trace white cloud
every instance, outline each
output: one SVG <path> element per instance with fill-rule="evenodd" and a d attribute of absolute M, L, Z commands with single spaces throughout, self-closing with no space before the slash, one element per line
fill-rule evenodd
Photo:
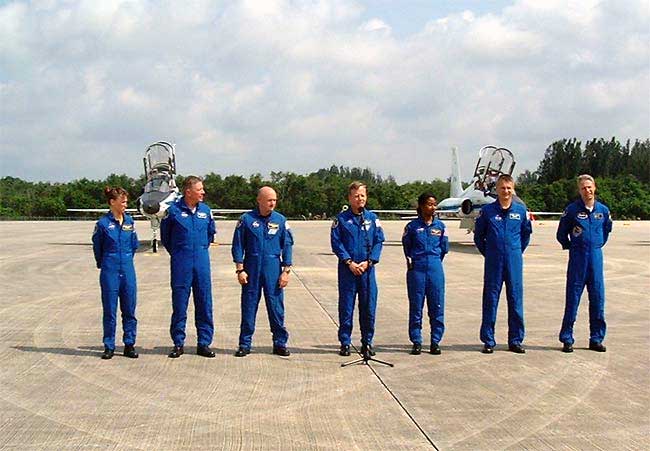
<path fill-rule="evenodd" d="M 521 0 L 498 12 L 463 11 L 440 18 L 433 14 L 425 26 L 396 38 L 389 17 L 365 11 L 363 5 L 343 0 L 286 0 L 233 2 L 152 0 L 103 2 L 54 0 L 47 2 L 9 2 L 0 9 L 0 174 L 35 179 L 62 180 L 84 177 L 102 178 L 112 171 L 138 176 L 142 151 L 152 140 L 167 139 L 178 143 L 179 170 L 183 173 L 266 173 L 283 170 L 303 173 L 335 164 L 369 166 L 383 175 L 394 174 L 399 181 L 449 176 L 449 147 L 460 147 L 464 172 L 471 170 L 475 153 L 482 145 L 496 144 L 511 147 L 519 159 L 519 169 L 535 169 L 547 145 L 557 139 L 575 136 L 582 139 L 615 135 L 622 139 L 647 137 L 650 111 L 647 100 L 650 87 L 649 10 L 644 0 L 621 3 L 612 0 L 578 2 Z"/>

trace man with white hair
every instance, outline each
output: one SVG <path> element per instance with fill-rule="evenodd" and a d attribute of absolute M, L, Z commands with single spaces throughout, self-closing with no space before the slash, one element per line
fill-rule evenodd
<path fill-rule="evenodd" d="M 563 249 L 569 249 L 569 257 L 567 273 L 565 311 L 559 338 L 563 345 L 563 352 L 573 352 L 573 329 L 581 296 L 586 285 L 588 291 L 590 332 L 589 349 L 599 352 L 606 352 L 606 347 L 602 344 L 606 331 L 604 312 L 605 296 L 602 248 L 605 244 L 612 229 L 612 223 L 609 210 L 606 206 L 595 199 L 596 184 L 592 176 L 585 174 L 578 177 L 577 182 L 580 198 L 567 206 L 560 220 L 556 236 Z"/>

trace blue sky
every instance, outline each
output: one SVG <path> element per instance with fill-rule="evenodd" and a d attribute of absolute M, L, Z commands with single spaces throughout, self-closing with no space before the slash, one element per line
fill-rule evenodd
<path fill-rule="evenodd" d="M 513 1 L 471 0 L 367 0 L 359 3 L 366 9 L 361 15 L 366 21 L 377 17 L 382 18 L 387 24 L 391 26 L 396 36 L 402 38 L 415 33 L 423 29 L 425 24 L 429 21 L 446 17 L 451 14 L 471 11 L 478 15 L 491 13 L 498 14 L 505 7 L 513 4 Z"/>
<path fill-rule="evenodd" d="M 478 149 L 487 144 L 509 147 L 518 159 L 516 171 L 535 170 L 548 145 L 561 138 L 617 137 L 622 140 L 648 138 L 650 126 L 650 30 L 650 7 L 646 0 L 544 0 L 483 1 L 223 0 L 113 0 L 43 0 L 39 1 L 0 1 L 0 174 L 32 180 L 66 181 L 81 178 L 103 178 L 111 173 L 140 175 L 142 153 L 149 143 L 163 139 L 176 143 L 179 171 L 183 174 L 251 174 L 290 171 L 302 174 L 335 165 L 369 167 L 383 176 L 393 175 L 399 182 L 449 177 L 451 146 L 459 147 L 463 177 L 468 180 Z"/>

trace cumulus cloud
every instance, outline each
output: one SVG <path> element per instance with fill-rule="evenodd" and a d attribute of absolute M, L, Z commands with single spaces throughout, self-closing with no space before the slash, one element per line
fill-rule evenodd
<path fill-rule="evenodd" d="M 449 177 L 449 147 L 460 147 L 464 172 L 472 169 L 475 152 L 486 143 L 510 147 L 519 159 L 518 170 L 535 169 L 548 143 L 564 137 L 591 137 L 647 138 L 650 121 L 650 59 L 647 2 L 520 0 L 503 9 L 489 12 L 459 11 L 439 18 L 433 13 L 424 26 L 396 35 L 389 17 L 366 9 L 371 6 L 343 0 L 191 1 L 156 0 L 99 2 L 88 0 L 52 0 L 45 2 L 9 1 L 0 8 L 0 173 L 35 180 L 68 180 L 81 177 L 102 178 L 111 172 L 139 175 L 142 150 L 158 138 L 177 142 L 179 170 L 183 173 L 267 174 L 271 171 L 307 172 L 334 164 L 369 167 L 384 175 L 392 174 L 400 181 Z"/>

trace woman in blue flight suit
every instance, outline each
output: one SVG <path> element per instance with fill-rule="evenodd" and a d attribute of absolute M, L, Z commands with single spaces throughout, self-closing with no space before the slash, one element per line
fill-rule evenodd
<path fill-rule="evenodd" d="M 92 237 L 94 255 L 96 262 L 97 268 L 101 269 L 100 276 L 101 295 L 103 308 L 103 334 L 104 352 L 101 359 L 110 359 L 114 356 L 117 306 L 119 298 L 122 315 L 124 351 L 124 356 L 131 358 L 139 357 L 135 349 L 137 322 L 135 315 L 136 303 L 136 277 L 133 261 L 133 257 L 138 245 L 138 239 L 134 227 L 134 222 L 131 216 L 125 213 L 127 207 L 128 193 L 122 188 L 115 188 L 105 187 L 104 192 L 111 210 L 97 222 Z"/>
<path fill-rule="evenodd" d="M 402 239 L 403 248 L 407 263 L 407 288 L 409 300 L 409 337 L 413 345 L 411 354 L 417 355 L 421 354 L 422 340 L 422 318 L 425 296 L 427 301 L 427 307 L 431 330 L 430 353 L 437 355 L 441 353 L 439 344 L 444 332 L 444 314 L 445 280 L 442 262 L 449 249 L 448 239 L 445 233 L 445 226 L 440 220 L 434 217 L 437 202 L 435 196 L 429 193 L 424 193 L 418 197 L 418 219 L 413 220 L 406 225 Z"/>

